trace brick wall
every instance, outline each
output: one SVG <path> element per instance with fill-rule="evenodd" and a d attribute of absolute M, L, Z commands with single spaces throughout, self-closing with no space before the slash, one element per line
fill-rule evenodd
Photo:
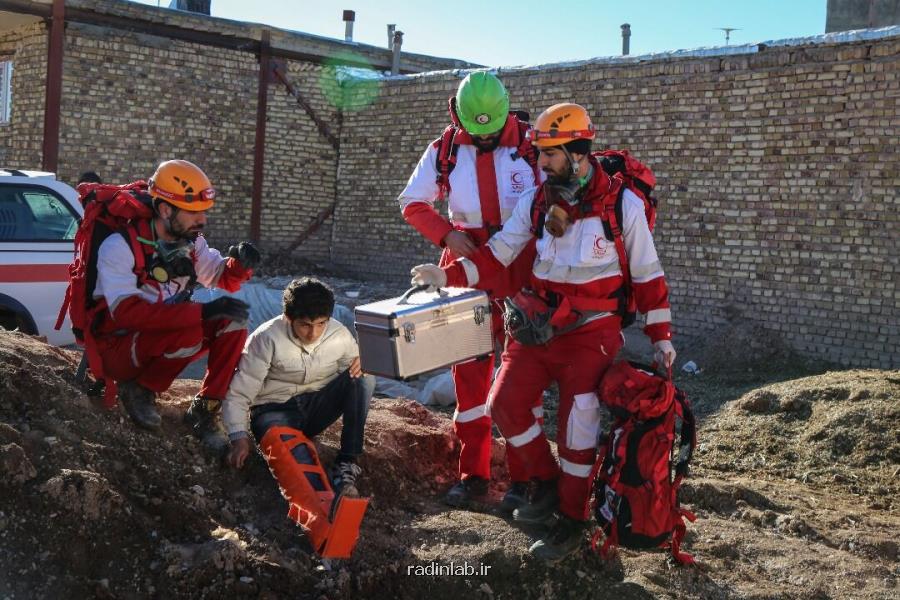
<path fill-rule="evenodd" d="M 222 246 L 249 237 L 258 80 L 258 60 L 253 54 L 144 35 L 137 35 L 76 23 L 68 23 L 65 36 L 58 178 L 73 185 L 82 171 L 96 170 L 106 182 L 124 182 L 149 177 L 160 160 L 185 157 L 201 166 L 212 180 L 220 197 L 210 214 L 209 238 Z M 266 171 L 261 218 L 263 246 L 270 250 L 288 245 L 320 210 L 334 201 L 336 153 L 280 82 L 269 85 L 266 157 Z M 47 39 L 43 24 L 17 29 L 0 38 L 0 50 L 12 47 L 14 64 L 12 125 L 0 128 L 3 163 L 21 168 L 40 169 Z M 318 87 L 322 66 L 287 60 L 288 75 L 293 85 L 305 95 L 322 118 L 336 122 L 337 109 L 330 107 Z M 327 225 L 304 245 L 304 252 L 313 260 L 327 260 L 330 229 Z"/>
<path fill-rule="evenodd" d="M 649 60 L 626 59 L 503 71 L 515 105 L 535 114 L 553 102 L 572 100 L 587 105 L 600 131 L 598 147 L 627 147 L 652 166 L 659 177 L 660 217 L 656 238 L 671 285 L 676 329 L 696 334 L 734 322 L 745 322 L 778 335 L 800 352 L 851 365 L 900 366 L 900 267 L 897 256 L 898 239 L 899 37 L 877 40 L 770 47 L 758 53 L 694 57 L 667 56 Z M 82 170 L 93 169 L 112 182 L 148 176 L 159 160 L 178 156 L 192 159 L 207 170 L 221 195 L 211 217 L 210 240 L 220 246 L 248 237 L 258 70 L 254 54 L 70 23 L 66 29 L 60 143 L 60 178 L 72 183 Z M 319 89 L 324 67 L 297 61 L 288 63 L 289 77 L 340 141 L 339 155 L 280 83 L 270 85 L 265 184 L 262 217 L 263 246 L 272 251 L 290 244 L 326 206 L 337 200 L 337 212 L 294 255 L 327 262 L 361 277 L 403 282 L 411 264 L 435 259 L 439 253 L 403 222 L 395 200 L 425 147 L 447 123 L 446 100 L 458 86 L 459 74 L 447 72 L 382 80 L 379 98 L 368 108 L 339 112 Z M 15 52 L 13 124 L 0 128 L 0 159 L 19 168 L 40 166 L 47 34 L 39 23 L 0 34 L 0 52 Z"/>
<path fill-rule="evenodd" d="M 265 183 L 261 227 L 262 235 L 268 248 L 284 248 L 306 229 L 319 213 L 334 202 L 337 164 L 337 152 L 319 132 L 315 123 L 280 83 L 273 83 L 269 88 Z M 340 133 L 338 113 L 321 91 L 320 80 L 329 75 L 323 67 L 306 63 L 290 62 L 287 77 L 311 104 L 316 115 L 337 137 Z M 301 247 L 300 254 L 306 258 L 319 262 L 329 260 L 332 222 L 329 218 Z M 249 204 L 249 194 L 242 201 Z"/>
<path fill-rule="evenodd" d="M 900 264 L 898 260 L 900 164 L 897 145 L 900 138 L 900 37 L 871 41 L 772 47 L 755 54 L 602 62 L 502 72 L 515 106 L 536 113 L 556 101 L 575 101 L 587 106 L 599 130 L 597 147 L 628 148 L 653 167 L 659 179 L 660 214 L 656 240 L 670 282 L 676 330 L 696 334 L 740 320 L 778 335 L 800 352 L 847 364 L 900 367 Z M 445 106 L 460 79 L 447 73 L 388 80 L 380 98 L 369 110 L 345 116 L 333 253 L 336 263 L 358 275 L 404 281 L 412 264 L 435 260 L 439 252 L 403 222 L 395 199 L 428 142 L 438 136 L 447 121 Z"/>
<path fill-rule="evenodd" d="M 43 24 L 35 24 L 0 33 L 0 53 L 13 60 L 12 96 L 13 100 L 10 125 L 0 125 L 0 165 L 18 168 L 40 168 L 42 155 L 43 115 L 45 87 L 47 35 Z"/>

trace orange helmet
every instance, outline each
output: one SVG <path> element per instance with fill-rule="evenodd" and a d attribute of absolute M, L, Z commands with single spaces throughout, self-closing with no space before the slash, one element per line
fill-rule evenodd
<path fill-rule="evenodd" d="M 181 209 L 194 212 L 207 210 L 213 206 L 215 197 L 215 191 L 209 179 L 201 169 L 189 161 L 181 160 L 171 160 L 160 163 L 148 184 L 148 191 L 151 197 L 162 200 Z"/>
<path fill-rule="evenodd" d="M 595 130 L 585 108 L 577 104 L 571 103 L 560 103 L 550 107 L 539 115 L 533 127 L 528 134 L 533 145 L 539 148 L 545 148 L 559 146 L 578 139 L 592 140 L 595 136 Z"/>

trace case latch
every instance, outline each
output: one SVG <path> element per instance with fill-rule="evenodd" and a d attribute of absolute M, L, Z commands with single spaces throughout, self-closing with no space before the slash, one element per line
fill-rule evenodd
<path fill-rule="evenodd" d="M 403 326 L 404 338 L 407 343 L 415 343 L 415 324 L 411 323 L 405 323 Z"/>
<path fill-rule="evenodd" d="M 485 316 L 488 309 L 483 305 L 479 305 L 474 307 L 474 318 L 476 325 L 483 325 L 485 321 Z"/>

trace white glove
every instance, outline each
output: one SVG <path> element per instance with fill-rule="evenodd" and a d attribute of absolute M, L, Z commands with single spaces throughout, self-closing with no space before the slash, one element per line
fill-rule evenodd
<path fill-rule="evenodd" d="M 659 366 L 668 369 L 675 363 L 676 352 L 672 343 L 668 340 L 661 340 L 654 343 L 655 351 L 654 359 Z"/>
<path fill-rule="evenodd" d="M 446 287 L 447 281 L 446 273 L 438 266 L 433 264 L 422 264 L 412 268 L 410 272 L 412 285 L 428 285 L 427 291 L 435 291 L 437 288 Z"/>

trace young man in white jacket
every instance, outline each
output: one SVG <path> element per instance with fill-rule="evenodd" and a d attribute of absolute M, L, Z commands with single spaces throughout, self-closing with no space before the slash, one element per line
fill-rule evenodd
<path fill-rule="evenodd" d="M 358 496 L 356 481 L 362 471 L 355 461 L 363 450 L 364 427 L 375 384 L 373 377 L 363 375 L 360 366 L 358 346 L 351 332 L 332 316 L 335 296 L 329 287 L 316 279 L 305 277 L 291 282 L 283 294 L 283 314 L 263 324 L 250 335 L 223 405 L 223 419 L 232 445 L 226 460 L 233 468 L 242 468 L 251 450 L 249 430 L 260 443 L 268 430 L 277 426 L 286 426 L 300 431 L 309 438 L 316 436 L 342 416 L 343 420 L 340 450 L 332 470 L 332 484 L 336 492 L 348 496 Z"/>

